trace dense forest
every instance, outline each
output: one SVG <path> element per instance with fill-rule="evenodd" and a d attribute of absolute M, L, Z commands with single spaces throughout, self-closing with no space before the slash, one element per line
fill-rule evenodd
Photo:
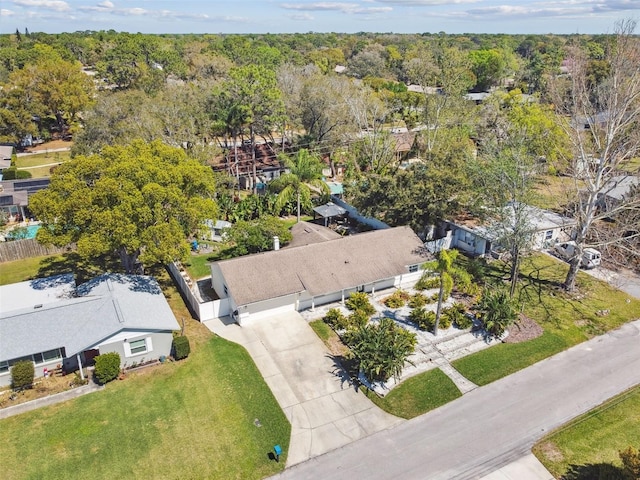
<path fill-rule="evenodd" d="M 393 225 L 410 225 L 421 235 L 429 235 L 429 228 L 444 219 L 467 214 L 482 216 L 511 202 L 542 204 L 539 186 L 560 174 L 576 180 L 560 194 L 556 191 L 554 209 L 586 219 L 579 227 L 579 245 L 607 245 L 622 237 L 625 251 L 637 253 L 637 214 L 621 213 L 616 229 L 597 220 L 616 217 L 611 211 L 599 218 L 593 204 L 613 173 L 637 171 L 638 140 L 631 127 L 638 122 L 638 44 L 633 22 L 620 22 L 614 35 L 475 35 L 363 33 L 356 34 L 172 35 L 129 34 L 109 31 L 50 34 L 24 32 L 0 36 L 0 141 L 19 144 L 26 139 L 73 138 L 72 156 L 98 154 L 107 146 L 127 145 L 136 139 L 161 142 L 184 150 L 189 157 L 230 175 L 219 179 L 218 205 L 221 216 L 229 219 L 241 198 L 234 194 L 240 176 L 223 160 L 229 152 L 247 148 L 255 164 L 258 145 L 271 144 L 278 162 L 303 150 L 321 159 L 334 177 L 344 183 L 346 199 L 363 212 Z M 275 202 L 267 197 L 260 200 L 251 199 L 248 210 L 271 209 Z M 524 245 L 505 241 L 515 255 Z M 296 211 L 291 201 L 275 213 Z M 586 202 L 577 193 L 587 187 Z M 256 192 L 257 180 L 248 184 Z"/>

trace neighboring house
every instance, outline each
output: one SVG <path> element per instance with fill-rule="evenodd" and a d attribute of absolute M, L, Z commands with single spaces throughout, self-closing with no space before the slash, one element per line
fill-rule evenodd
<path fill-rule="evenodd" d="M 605 185 L 598 195 L 598 207 L 605 211 L 609 211 L 615 208 L 635 194 L 640 196 L 640 177 L 631 175 L 620 175 L 610 179 Z"/>
<path fill-rule="evenodd" d="M 203 234 L 203 239 L 212 241 L 221 242 L 225 240 L 226 230 L 232 227 L 232 223 L 227 221 L 221 220 L 216 220 L 215 222 L 211 220 L 207 220 L 205 223 L 207 228 Z"/>
<path fill-rule="evenodd" d="M 413 149 L 415 143 L 417 132 L 392 132 L 392 136 L 394 139 L 394 146 L 395 160 L 399 163 L 407 159 L 410 153 Z"/>
<path fill-rule="evenodd" d="M 433 243 L 438 246 L 437 250 L 444 248 L 456 248 L 471 256 L 489 256 L 502 250 L 499 244 L 499 227 L 489 221 L 481 223 L 474 219 L 468 219 L 464 221 L 445 222 L 445 235 Z M 539 250 L 550 248 L 558 242 L 569 240 L 576 223 L 574 219 L 532 206 L 528 206 L 526 216 L 530 224 L 530 228 L 533 234 L 532 250 Z M 504 208 L 514 210 L 510 205 Z"/>
<path fill-rule="evenodd" d="M 119 352 L 122 367 L 170 355 L 172 341 L 172 332 L 180 328 L 157 282 L 151 277 L 130 275 L 104 274 L 76 287 L 72 273 L 7 285 L 0 287 L 0 385 L 7 386 L 11 383 L 10 366 L 21 360 L 34 361 L 37 376 L 42 376 L 44 369 L 52 370 L 59 365 L 68 373 L 91 364 L 95 356 L 109 352 Z"/>
<path fill-rule="evenodd" d="M 14 152 L 14 147 L 6 145 L 0 145 L 0 180 L 2 180 L 2 174 L 3 170 L 7 169 L 11 166 L 12 156 Z"/>
<path fill-rule="evenodd" d="M 420 277 L 422 264 L 433 258 L 424 247 L 423 243 L 409 227 L 399 227 L 332 239 L 321 238 L 319 242 L 220 261 L 212 264 L 212 286 L 218 296 L 228 302 L 231 315 L 241 325 L 286 311 L 300 311 L 333 302 L 342 301 L 352 293 L 358 291 L 370 292 L 414 282 Z"/>
<path fill-rule="evenodd" d="M 49 178 L 13 180 L 0 181 L 0 210 L 5 212 L 11 221 L 22 219 L 30 218 L 31 215 L 28 209 L 28 199 L 32 194 L 49 186 L 50 182 Z"/>
<path fill-rule="evenodd" d="M 241 189 L 249 190 L 253 188 L 254 174 L 254 162 L 257 181 L 257 190 L 264 189 L 269 181 L 280 176 L 285 171 L 284 166 L 280 163 L 274 145 L 270 143 L 261 143 L 255 145 L 255 163 L 254 161 L 251 144 L 245 141 L 242 145 L 236 148 L 232 147 L 227 152 L 213 168 L 217 171 L 225 171 L 230 175 L 236 178 Z"/>

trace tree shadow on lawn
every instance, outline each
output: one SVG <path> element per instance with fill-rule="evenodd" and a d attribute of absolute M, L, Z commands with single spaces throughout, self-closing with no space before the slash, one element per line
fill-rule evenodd
<path fill-rule="evenodd" d="M 566 473 L 562 475 L 561 480 L 624 480 L 622 469 L 609 463 L 599 463 L 597 464 L 591 464 L 577 465 L 573 464 L 569 466 Z"/>
<path fill-rule="evenodd" d="M 120 262 L 113 259 L 112 257 L 106 256 L 88 260 L 83 258 L 76 252 L 71 252 L 58 256 L 46 257 L 40 263 L 38 271 L 38 277 L 46 277 L 68 273 L 72 273 L 75 275 L 77 284 L 81 284 L 103 273 L 111 271 L 117 271 L 121 269 Z"/>

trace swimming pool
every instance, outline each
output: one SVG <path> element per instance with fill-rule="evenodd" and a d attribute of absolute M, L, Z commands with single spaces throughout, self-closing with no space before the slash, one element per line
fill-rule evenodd
<path fill-rule="evenodd" d="M 30 225 L 26 226 L 26 237 L 24 238 L 30 239 L 34 239 L 37 233 L 37 231 L 42 227 L 38 224 L 34 225 Z"/>

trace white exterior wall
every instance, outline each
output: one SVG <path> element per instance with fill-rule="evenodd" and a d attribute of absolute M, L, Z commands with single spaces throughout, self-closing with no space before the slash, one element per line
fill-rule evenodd
<path fill-rule="evenodd" d="M 224 278 L 220 268 L 215 262 L 211 266 L 211 274 L 212 287 L 217 294 L 220 299 L 223 299 L 229 297 L 228 288 L 225 293 L 225 287 Z"/>
<path fill-rule="evenodd" d="M 288 311 L 296 311 L 296 304 L 299 294 L 292 294 L 275 298 L 237 307 L 239 318 L 235 318 L 241 326 L 254 321 Z"/>

